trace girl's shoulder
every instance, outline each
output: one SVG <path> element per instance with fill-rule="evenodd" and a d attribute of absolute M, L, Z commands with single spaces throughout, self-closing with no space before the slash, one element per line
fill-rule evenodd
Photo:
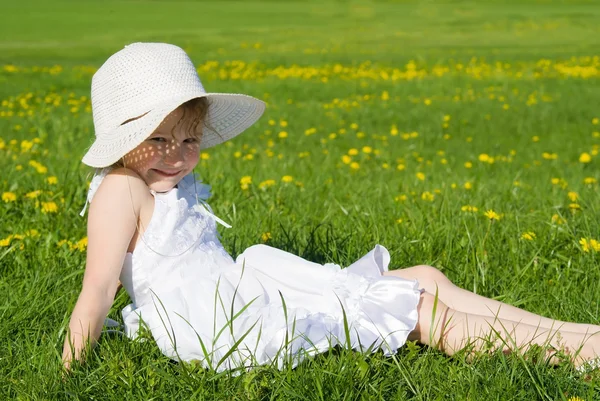
<path fill-rule="evenodd" d="M 108 204 L 114 208 L 118 208 L 125 207 L 134 211 L 137 216 L 143 206 L 153 199 L 148 187 L 141 177 L 134 171 L 124 167 L 104 171 L 97 175 L 99 182 L 90 184 L 98 186 L 92 189 L 88 199 L 90 203 L 90 214 L 102 204 Z"/>

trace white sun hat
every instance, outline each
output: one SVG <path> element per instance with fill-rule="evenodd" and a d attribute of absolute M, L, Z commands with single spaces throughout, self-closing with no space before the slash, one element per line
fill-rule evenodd
<path fill-rule="evenodd" d="M 161 123 L 170 113 L 182 104 L 194 98 L 207 97 L 209 104 L 201 141 L 201 149 L 208 148 L 233 138 L 255 123 L 265 110 L 265 104 L 261 100 L 242 94 L 206 93 L 194 65 L 184 50 L 174 45 L 161 43 L 134 43 L 114 54 L 102 65 L 92 78 L 91 98 L 96 139 L 83 158 L 82 162 L 92 167 L 100 168 L 112 165 L 144 141 Z"/>

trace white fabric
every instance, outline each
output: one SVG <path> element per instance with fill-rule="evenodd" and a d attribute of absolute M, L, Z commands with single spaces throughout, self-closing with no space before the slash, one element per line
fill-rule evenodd
<path fill-rule="evenodd" d="M 92 78 L 91 98 L 96 139 L 81 161 L 91 167 L 102 168 L 112 165 L 145 140 L 171 112 L 184 103 L 195 98 L 206 97 L 209 101 L 209 110 L 204 120 L 201 149 L 208 148 L 228 140 L 239 134 L 256 122 L 265 110 L 265 104 L 260 100 L 245 94 L 207 93 L 200 80 L 194 65 L 184 50 L 174 45 L 162 43 L 133 43 L 111 56 L 97 71 Z"/>
<path fill-rule="evenodd" d="M 182 180 L 177 187 L 166 193 L 154 193 L 155 209 L 150 222 L 134 252 L 127 254 L 120 278 L 132 301 L 122 312 L 126 334 L 135 339 L 142 324 L 149 329 L 162 352 L 169 357 L 186 361 L 195 360 L 218 371 L 271 363 L 281 368 L 284 363 L 298 364 L 305 356 L 325 351 L 338 344 L 365 351 L 380 349 L 388 355 L 404 344 L 418 320 L 417 306 L 420 295 L 417 282 L 382 275 L 388 268 L 390 257 L 385 247 L 379 245 L 345 270 L 334 264 L 321 265 L 266 245 L 253 245 L 233 260 L 220 243 L 212 210 L 197 207 L 197 199 L 206 200 L 210 194 L 210 186 L 194 181 L 190 174 Z M 98 186 L 90 186 L 90 200 Z M 350 335 L 347 339 L 345 326 Z"/>

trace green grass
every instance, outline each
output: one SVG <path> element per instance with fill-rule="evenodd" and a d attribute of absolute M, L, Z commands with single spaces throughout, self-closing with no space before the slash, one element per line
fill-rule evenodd
<path fill-rule="evenodd" d="M 103 336 L 84 366 L 77 366 L 68 380 L 60 381 L 60 356 L 66 326 L 81 286 L 85 255 L 73 245 L 85 236 L 85 222 L 80 216 L 90 172 L 79 161 L 92 140 L 93 130 L 88 98 L 91 75 L 106 57 L 130 41 L 170 41 L 188 49 L 209 91 L 250 93 L 269 102 L 265 116 L 243 136 L 206 152 L 209 158 L 200 162 L 196 172 L 213 187 L 212 205 L 216 214 L 234 226 L 222 231 L 224 247 L 235 256 L 270 232 L 269 244 L 320 263 L 350 264 L 380 242 L 391 251 L 393 269 L 424 263 L 436 266 L 461 287 L 553 318 L 598 324 L 600 298 L 598 252 L 584 252 L 580 239 L 600 239 L 599 184 L 585 184 L 585 178 L 600 180 L 598 162 L 600 104 L 598 46 L 600 8 L 593 2 L 496 2 L 483 4 L 458 2 L 276 2 L 34 1 L 5 3 L 0 23 L 0 194 L 15 193 L 16 202 L 0 202 L 0 240 L 35 229 L 39 231 L 0 248 L 0 290 L 5 300 L 0 306 L 0 398 L 5 399 L 382 399 L 594 399 L 600 398 L 598 378 L 581 379 L 567 363 L 553 368 L 532 356 L 481 355 L 469 363 L 464 355 L 449 358 L 432 349 L 407 343 L 395 357 L 358 354 L 339 348 L 282 371 L 267 366 L 239 376 L 211 374 L 192 365 L 173 363 L 163 356 L 152 341 L 135 342 L 112 335 Z M 121 291 L 109 315 L 117 321 L 129 298 Z M 492 224 L 482 213 L 490 208 L 504 216 Z M 410 59 L 422 77 L 407 80 Z M 249 191 L 239 188 L 242 176 L 253 177 Z M 56 203 L 57 213 L 43 213 L 43 202 Z M 48 169 L 42 174 L 29 164 L 32 159 Z M 343 161 L 344 154 L 360 165 L 354 169 Z M 592 155 L 589 164 L 578 161 L 582 152 Z M 493 164 L 478 160 L 483 153 L 495 158 Z M 466 204 L 479 208 L 474 214 L 460 210 Z M 34 200 L 25 196 L 36 189 L 43 192 Z M 532 242 L 521 238 L 528 231 L 536 233 Z M 276 183 L 261 190 L 260 184 L 272 178 Z M 280 182 L 284 174 L 293 176 L 293 183 Z M 577 192 L 578 200 L 569 199 L 568 192 Z M 46 182 L 53 175 L 58 184 Z"/>

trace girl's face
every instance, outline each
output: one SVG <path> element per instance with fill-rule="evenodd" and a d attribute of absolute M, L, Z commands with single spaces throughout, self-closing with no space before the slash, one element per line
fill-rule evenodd
<path fill-rule="evenodd" d="M 158 128 L 142 143 L 124 157 L 123 162 L 124 166 L 136 172 L 146 183 L 150 189 L 159 192 L 165 192 L 175 187 L 182 178 L 193 170 L 199 160 L 200 146 L 200 135 L 190 136 L 187 131 L 187 124 L 178 124 L 183 115 L 183 110 L 179 108 L 168 115 Z M 199 130 L 203 124 L 198 124 Z"/>

